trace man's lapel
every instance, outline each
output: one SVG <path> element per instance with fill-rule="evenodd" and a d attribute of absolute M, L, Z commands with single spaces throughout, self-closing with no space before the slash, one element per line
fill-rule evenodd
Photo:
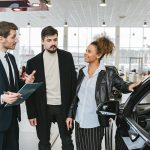
<path fill-rule="evenodd" d="M 1 81 L 3 79 L 7 85 L 9 85 L 8 78 L 6 74 L 6 72 L 2 63 L 0 59 L 0 73 L 2 77 Z"/>
<path fill-rule="evenodd" d="M 63 58 L 60 50 L 59 49 L 57 50 L 58 54 L 58 59 L 59 67 L 60 79 L 60 83 L 63 79 L 63 75 L 65 75 L 63 73 L 65 69 L 63 66 L 64 62 L 63 64 Z"/>
<path fill-rule="evenodd" d="M 8 54 L 10 60 L 12 64 L 14 72 L 15 84 L 17 90 L 19 88 L 18 83 L 18 81 L 19 77 L 18 79 L 19 74 L 18 73 L 18 69 L 16 64 L 15 59 L 14 60 L 10 54 Z"/>

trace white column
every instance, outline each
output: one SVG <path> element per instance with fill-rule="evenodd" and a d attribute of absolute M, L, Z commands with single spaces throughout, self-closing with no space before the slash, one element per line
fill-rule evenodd
<path fill-rule="evenodd" d="M 20 67 L 20 58 L 19 53 L 20 47 L 19 42 L 16 44 L 15 50 L 14 48 L 13 54 L 15 57 L 18 68 Z M 19 28 L 17 32 L 18 32 L 18 33 L 17 37 L 19 41 L 19 36 L 20 30 Z"/>
<path fill-rule="evenodd" d="M 15 50 L 13 51 L 14 57 L 15 55 L 16 62 L 18 66 L 19 67 L 20 67 L 20 63 L 19 50 L 19 44 L 17 44 Z"/>
<path fill-rule="evenodd" d="M 68 51 L 68 26 L 64 26 L 64 32 L 63 45 L 63 49 L 67 51 Z"/>
<path fill-rule="evenodd" d="M 115 65 L 118 69 L 119 67 L 120 59 L 119 61 L 120 57 L 120 27 L 118 26 L 116 26 L 115 31 L 116 32 L 115 37 Z"/>

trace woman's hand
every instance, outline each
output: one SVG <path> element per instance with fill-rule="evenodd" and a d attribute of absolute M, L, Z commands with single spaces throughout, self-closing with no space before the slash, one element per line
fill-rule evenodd
<path fill-rule="evenodd" d="M 137 82 L 139 83 L 133 83 L 129 85 L 128 90 L 132 92 L 134 91 L 134 90 L 141 82 Z"/>
<path fill-rule="evenodd" d="M 73 120 L 72 118 L 67 118 L 66 121 L 67 129 L 70 130 L 68 129 L 72 128 Z"/>

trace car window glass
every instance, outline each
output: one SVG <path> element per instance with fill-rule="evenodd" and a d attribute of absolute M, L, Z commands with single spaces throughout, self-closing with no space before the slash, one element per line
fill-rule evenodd
<path fill-rule="evenodd" d="M 150 103 L 150 91 L 140 102 L 140 104 L 145 104 Z"/>
<path fill-rule="evenodd" d="M 146 131 L 150 133 L 150 92 L 148 92 L 142 99 L 138 105 L 137 104 L 133 110 L 133 114 L 132 112 L 133 116 L 132 114 L 134 120 Z"/>

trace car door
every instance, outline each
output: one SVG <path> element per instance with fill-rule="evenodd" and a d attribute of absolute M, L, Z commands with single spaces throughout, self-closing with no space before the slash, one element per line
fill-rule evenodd
<path fill-rule="evenodd" d="M 123 140 L 124 144 L 121 145 L 123 145 L 125 144 L 128 149 L 141 149 L 146 150 L 150 149 L 150 77 L 147 78 L 147 79 L 143 81 L 139 87 L 132 93 L 126 102 L 122 113 L 123 123 L 120 122 L 120 127 L 122 123 L 123 124 L 125 124 L 120 129 L 120 133 L 123 133 L 123 134 L 120 134 L 120 136 Z M 121 148 L 120 146 L 119 150 Z M 124 134 L 125 133 L 126 131 L 126 134 Z"/>

